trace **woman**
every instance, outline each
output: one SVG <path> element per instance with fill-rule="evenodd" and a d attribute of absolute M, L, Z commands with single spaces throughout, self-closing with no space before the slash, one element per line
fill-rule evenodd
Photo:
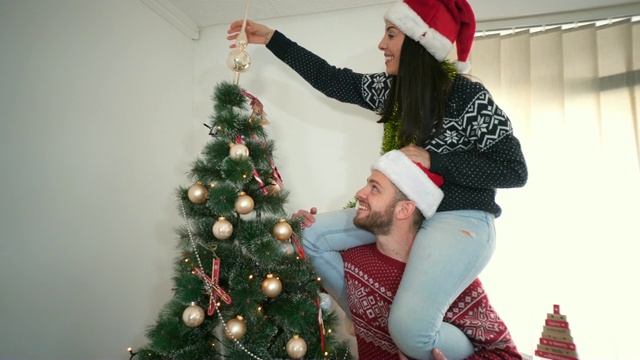
<path fill-rule="evenodd" d="M 444 313 L 451 303 L 480 273 L 489 261 L 495 246 L 494 220 L 502 211 L 495 201 L 496 188 L 522 187 L 527 181 L 527 168 L 519 143 L 513 132 L 510 121 L 481 84 L 473 82 L 458 72 L 465 69 L 475 30 L 475 18 L 466 0 L 405 0 L 394 4 L 385 15 L 385 34 L 378 47 L 384 52 L 386 73 L 364 74 L 334 67 L 285 37 L 282 33 L 252 21 L 248 22 L 246 31 L 249 43 L 263 44 L 279 58 L 325 95 L 378 112 L 384 125 L 383 152 L 398 148 L 415 162 L 444 177 L 444 199 L 433 217 L 424 222 L 412 247 L 404 275 L 393 304 L 389 318 L 389 331 L 394 341 L 404 354 L 417 359 L 432 359 L 431 350 L 437 347 L 450 359 L 464 358 L 473 352 L 466 337 L 454 327 L 442 321 Z M 373 235 L 353 226 L 354 209 L 350 209 L 315 215 L 315 211 L 304 212 L 306 228 L 303 235 L 305 250 L 323 281 L 323 285 L 343 309 L 347 309 L 342 259 L 338 251 L 375 241 Z M 234 40 L 241 27 L 241 20 L 230 25 L 228 40 Z M 457 45 L 458 64 L 445 60 L 455 41 Z"/>

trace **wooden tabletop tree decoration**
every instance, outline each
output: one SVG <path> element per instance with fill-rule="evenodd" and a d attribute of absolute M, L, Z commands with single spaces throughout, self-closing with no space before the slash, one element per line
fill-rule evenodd
<path fill-rule="evenodd" d="M 560 306 L 554 304 L 553 313 L 548 313 L 539 342 L 535 351 L 535 356 L 539 358 L 559 360 L 577 360 L 578 356 L 576 346 L 573 340 L 566 316 L 560 313 Z"/>

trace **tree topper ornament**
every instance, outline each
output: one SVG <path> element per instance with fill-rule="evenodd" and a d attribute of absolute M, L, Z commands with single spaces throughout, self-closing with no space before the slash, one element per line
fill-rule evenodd
<path fill-rule="evenodd" d="M 229 54 L 227 60 L 227 65 L 234 73 L 234 84 L 238 86 L 239 82 L 240 73 L 248 70 L 251 63 L 251 56 L 244 50 L 248 45 L 248 39 L 246 33 L 246 26 L 248 14 L 249 4 L 250 1 L 248 0 L 246 6 L 245 13 L 242 25 L 241 30 L 236 39 L 235 47 Z"/>

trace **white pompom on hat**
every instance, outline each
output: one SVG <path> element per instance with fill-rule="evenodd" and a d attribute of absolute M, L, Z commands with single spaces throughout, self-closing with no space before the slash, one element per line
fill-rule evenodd
<path fill-rule="evenodd" d="M 443 178 L 411 160 L 403 153 L 399 150 L 392 150 L 383 155 L 371 165 L 371 170 L 376 170 L 382 173 L 409 199 L 414 202 L 423 215 L 427 219 L 434 215 L 444 195 L 440 187 L 443 183 Z"/>
<path fill-rule="evenodd" d="M 456 68 L 462 73 L 466 73 L 471 69 L 468 60 L 475 34 L 476 25 L 475 16 L 471 7 L 466 0 L 402 0 L 394 4 L 384 15 L 384 19 L 391 22 L 401 30 L 405 35 L 418 42 L 424 47 L 439 61 L 444 62 L 456 42 L 457 54 Z"/>

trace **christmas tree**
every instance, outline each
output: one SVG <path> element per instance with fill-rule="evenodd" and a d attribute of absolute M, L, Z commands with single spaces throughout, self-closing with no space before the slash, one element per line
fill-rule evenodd
<path fill-rule="evenodd" d="M 347 342 L 337 339 L 332 329 L 338 322 L 338 316 L 330 310 L 331 299 L 321 292 L 320 283 L 302 249 L 300 222 L 286 216 L 284 208 L 288 195 L 274 161 L 274 143 L 269 139 L 264 127 L 267 121 L 260 101 L 235 84 L 222 82 L 214 90 L 214 112 L 207 127 L 212 138 L 204 147 L 202 155 L 193 162 L 189 174 L 190 186 L 177 188 L 178 208 L 186 223 L 177 230 L 179 237 L 179 256 L 175 259 L 174 294 L 159 313 L 156 323 L 147 329 L 148 344 L 142 348 L 129 350 L 132 356 L 144 359 L 350 359 Z"/>

